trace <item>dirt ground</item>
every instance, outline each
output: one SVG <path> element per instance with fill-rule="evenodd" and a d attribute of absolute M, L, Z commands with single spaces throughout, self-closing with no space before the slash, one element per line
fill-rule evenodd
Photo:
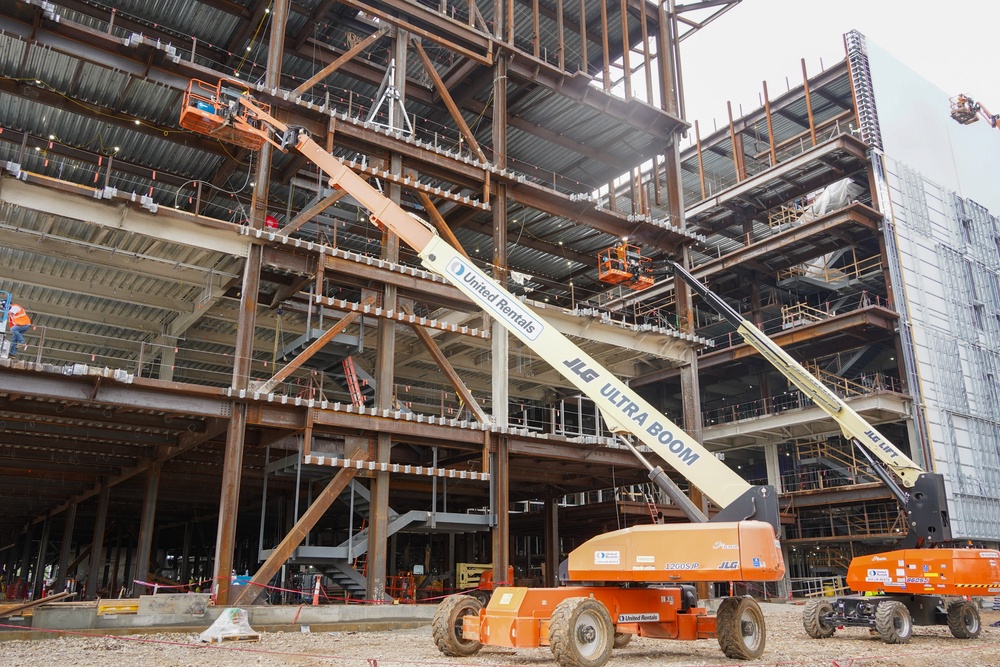
<path fill-rule="evenodd" d="M 549 648 L 514 650 L 487 646 L 470 658 L 447 658 L 433 644 L 430 626 L 381 632 L 264 633 L 257 643 L 200 644 L 197 634 L 163 634 L 116 637 L 82 635 L 39 641 L 0 641 L 0 666 L 23 667 L 229 667 L 252 665 L 329 665 L 341 667 L 457 667 L 501 665 L 505 667 L 539 666 L 556 667 Z M 803 632 L 800 604 L 762 604 L 767 628 L 767 647 L 761 659 L 745 664 L 724 657 L 715 640 L 684 642 L 639 638 L 615 652 L 607 667 L 712 666 L 744 664 L 821 667 L 908 667 L 969 666 L 1000 667 L 1000 629 L 989 626 L 1000 619 L 1000 612 L 982 611 L 983 633 L 975 640 L 954 639 L 946 627 L 915 627 L 911 641 L 904 645 L 887 645 L 864 629 L 839 629 L 831 639 L 812 640 Z"/>

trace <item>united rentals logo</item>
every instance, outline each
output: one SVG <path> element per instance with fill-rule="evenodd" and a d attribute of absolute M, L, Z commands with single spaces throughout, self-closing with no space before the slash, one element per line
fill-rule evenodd
<path fill-rule="evenodd" d="M 526 309 L 509 294 L 505 293 L 500 287 L 494 284 L 473 266 L 459 257 L 455 257 L 447 264 L 446 271 L 456 282 L 474 295 L 474 299 L 490 311 L 495 316 L 511 325 L 512 330 L 520 334 L 527 339 L 533 341 L 539 336 L 543 328 L 542 322 Z"/>

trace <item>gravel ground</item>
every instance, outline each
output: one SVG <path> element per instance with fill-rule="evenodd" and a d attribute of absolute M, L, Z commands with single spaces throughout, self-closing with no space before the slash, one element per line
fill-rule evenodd
<path fill-rule="evenodd" d="M 520 666 L 556 667 L 549 648 L 515 650 L 488 646 L 470 658 L 446 658 L 436 649 L 428 627 L 377 632 L 263 633 L 261 641 L 207 645 L 198 643 L 198 634 L 159 634 L 126 637 L 76 636 L 40 641 L 7 641 L 0 643 L 0 665 L 22 667 L 229 667 L 252 665 L 334 665 L 340 667 L 414 667 Z M 983 631 L 975 641 L 954 639 L 946 627 L 915 627 L 910 644 L 889 646 L 863 629 L 850 628 L 838 631 L 830 640 L 811 640 L 804 632 L 801 620 L 802 605 L 763 604 L 767 633 L 767 647 L 761 659 L 747 664 L 843 667 L 937 667 L 941 665 L 1000 667 L 1000 628 L 988 627 L 1000 618 L 1000 612 L 982 611 Z M 744 664 L 724 658 L 715 640 L 680 642 L 636 637 L 626 648 L 616 650 L 607 667 L 623 667 Z"/>

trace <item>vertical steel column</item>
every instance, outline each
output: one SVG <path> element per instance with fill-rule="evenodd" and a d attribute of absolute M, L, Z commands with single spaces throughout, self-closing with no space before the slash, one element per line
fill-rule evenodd
<path fill-rule="evenodd" d="M 701 197 L 703 201 L 706 197 L 706 187 L 705 182 L 703 158 L 700 135 L 700 128 L 697 119 L 694 124 L 696 143 L 696 150 L 698 161 L 698 168 Z"/>
<path fill-rule="evenodd" d="M 817 142 L 816 130 L 811 99 L 805 59 L 801 58 L 801 64 L 803 79 L 804 97 L 805 97 L 808 120 L 812 146 L 815 146 Z"/>
<path fill-rule="evenodd" d="M 31 599 L 36 600 L 41 599 L 45 578 L 45 571 L 47 551 L 51 528 L 52 518 L 47 518 L 43 524 L 34 572 L 32 587 L 33 594 Z"/>
<path fill-rule="evenodd" d="M 107 568 L 108 575 L 105 577 L 108 587 L 109 595 L 114 596 L 119 590 L 117 585 L 118 581 L 117 578 L 119 574 L 119 567 L 121 555 L 121 545 L 122 527 L 118 526 L 115 532 L 116 537 L 114 551 L 111 564 Z"/>
<path fill-rule="evenodd" d="M 501 434 L 488 438 L 491 479 L 491 511 L 497 520 L 492 533 L 493 573 L 494 581 L 506 581 L 509 561 L 509 493 L 508 440 Z M 494 319 L 491 326 L 492 377 L 492 412 L 496 425 L 502 428 L 509 424 L 508 385 L 510 345 L 508 331 Z M 508 122 L 507 91 L 508 58 L 500 55 L 495 61 L 493 75 L 494 111 L 492 129 L 495 165 L 500 168 L 507 168 L 507 126 Z M 492 203 L 493 241 L 493 277 L 504 287 L 507 283 L 507 184 L 498 183 Z"/>
<path fill-rule="evenodd" d="M 25 532 L 24 539 L 24 543 L 22 546 L 22 553 L 19 564 L 20 570 L 20 577 L 25 587 L 25 595 L 27 598 L 27 588 L 29 581 L 29 575 L 31 567 L 31 549 L 32 543 L 33 527 L 29 526 Z"/>
<path fill-rule="evenodd" d="M 543 573 L 543 586 L 548 587 L 556 586 L 561 553 L 560 550 L 558 512 L 558 501 L 554 498 L 547 498 L 545 501 L 544 512 L 545 565 Z"/>
<path fill-rule="evenodd" d="M 632 101 L 630 53 L 631 48 L 629 39 L 628 16 L 628 0 L 620 0 L 621 25 L 622 33 L 622 61 L 624 85 L 624 96 L 626 101 Z M 640 12 L 645 10 L 640 8 Z"/>
<path fill-rule="evenodd" d="M 646 87 L 646 103 L 652 105 L 653 103 L 653 89 L 651 59 L 651 54 L 649 46 L 649 38 L 646 9 L 644 4 L 640 10 L 640 25 L 642 37 L 643 57 L 643 63 Z"/>
<path fill-rule="evenodd" d="M 746 179 L 745 162 L 745 157 L 743 148 L 742 135 L 738 134 L 735 129 L 731 102 L 727 101 L 730 136 L 733 155 L 734 169 L 736 173 L 737 182 L 741 182 Z"/>
<path fill-rule="evenodd" d="M 184 524 L 184 531 L 182 545 L 182 550 L 181 565 L 179 571 L 180 580 L 182 583 L 186 581 L 191 577 L 192 569 L 189 564 L 191 549 L 191 522 L 189 521 Z"/>
<path fill-rule="evenodd" d="M 778 494 L 783 492 L 782 482 L 780 472 L 780 462 L 776 444 L 770 443 L 764 445 L 764 450 L 767 475 L 767 483 L 774 486 Z"/>
<path fill-rule="evenodd" d="M 390 474 L 386 472 L 375 472 L 373 476 L 368 541 L 366 594 L 370 600 L 382 600 L 384 596 L 389 556 L 387 551 Z M 376 406 L 381 409 L 391 409 L 393 400 L 395 341 L 396 342 L 394 321 L 380 318 L 378 324 L 378 347 L 376 355 Z M 399 260 L 399 238 L 387 231 L 383 236 L 382 259 L 393 263 Z M 397 63 L 406 63 L 409 38 L 407 31 L 397 28 L 395 32 L 394 57 Z M 389 463 L 391 455 L 392 441 L 388 433 L 377 433 L 375 461 Z M 382 308 L 392 310 L 398 307 L 397 287 L 386 284 L 383 288 Z M 394 84 L 402 101 L 406 99 L 406 67 L 398 66 L 395 71 Z M 390 172 L 396 175 L 402 175 L 403 167 L 401 154 L 393 153 L 390 158 Z M 401 200 L 401 187 L 396 184 L 389 184 L 389 198 L 398 205 Z M 403 119 L 396 119 L 396 128 L 403 128 Z"/>
<path fill-rule="evenodd" d="M 600 2 L 601 14 L 601 28 L 602 44 L 603 66 L 603 89 L 608 92 L 612 89 L 610 71 L 609 40 L 608 35 L 609 31 L 607 7 L 607 3 L 603 0 Z"/>
<path fill-rule="evenodd" d="M 770 167 L 775 167 L 777 162 L 776 154 L 776 150 L 773 131 L 773 125 L 768 92 L 766 80 L 762 82 L 763 88 L 764 102 L 766 121 L 768 132 L 769 150 L 771 161 Z"/>
<path fill-rule="evenodd" d="M 234 400 L 227 432 L 215 556 L 213 587 L 216 604 L 228 604 L 230 600 L 231 573 L 233 569 L 233 551 L 235 546 L 247 411 L 246 403 Z M 251 243 L 244 269 L 234 357 L 233 386 L 234 390 L 246 390 L 249 385 L 262 257 L 262 246 Z M 277 88 L 280 84 L 280 78 L 285 26 L 288 16 L 289 0 L 277 0 L 274 4 L 274 11 L 271 35 L 268 45 L 268 60 L 264 85 L 269 88 Z M 265 143 L 259 154 L 251 211 L 250 227 L 261 230 L 266 215 L 272 153 L 271 145 Z"/>
<path fill-rule="evenodd" d="M 149 570 L 148 566 L 150 559 L 159 483 L 162 469 L 162 462 L 156 461 L 150 465 L 147 473 L 146 488 L 141 517 L 139 535 L 136 555 L 131 575 L 131 581 L 126 583 L 131 591 L 135 594 L 134 582 L 140 580 L 146 581 Z"/>
<path fill-rule="evenodd" d="M 557 38 L 558 46 L 557 50 L 558 56 L 558 65 L 560 70 L 565 70 L 565 50 L 564 27 L 563 0 L 556 0 L 556 10 Z"/>
<path fill-rule="evenodd" d="M 160 365 L 158 379 L 166 381 L 173 381 L 174 367 L 176 356 L 175 347 L 166 346 L 160 350 Z"/>
<path fill-rule="evenodd" d="M 670 22 L 665 32 L 661 29 L 664 52 L 674 56 L 660 59 L 660 66 L 666 69 L 661 79 L 674 85 L 666 93 L 665 101 L 667 110 L 683 113 L 683 99 L 677 49 L 678 43 L 673 0 L 667 0 L 670 7 Z M 682 188 L 680 158 L 677 142 L 678 136 L 676 132 L 664 149 L 664 170 L 668 212 L 673 226 L 684 230 L 686 224 Z M 685 430 L 697 441 L 702 442 L 702 423 L 697 358 L 691 363 L 680 368 L 682 411 Z M 695 326 L 693 314 L 691 290 L 681 278 L 674 278 L 678 326 L 683 333 L 694 334 Z M 703 511 L 707 510 L 706 496 L 692 484 L 690 494 L 692 502 Z M 686 246 L 680 249 L 681 261 L 684 266 L 690 266 L 690 250 Z M 708 596 L 708 585 L 703 583 L 698 585 L 698 596 L 704 598 Z"/>
<path fill-rule="evenodd" d="M 657 53 L 660 65 L 661 95 L 661 108 L 671 114 L 682 118 L 686 115 L 683 91 L 683 79 L 681 70 L 679 42 L 677 38 L 679 32 L 675 0 L 665 0 L 658 4 L 659 31 L 657 37 Z"/>
<path fill-rule="evenodd" d="M 535 58 L 540 58 L 540 28 L 539 5 L 539 0 L 532 0 L 533 39 L 533 54 Z"/>
<path fill-rule="evenodd" d="M 67 574 L 66 570 L 70 561 L 70 554 L 75 524 L 77 508 L 77 503 L 71 503 L 67 508 L 65 514 L 65 520 L 62 540 L 60 546 L 60 553 L 57 568 L 57 575 L 54 587 L 55 592 L 62 592 L 66 586 Z"/>
<path fill-rule="evenodd" d="M 103 561 L 103 548 L 110 497 L 111 486 L 103 485 L 100 490 L 90 553 L 90 560 L 86 585 L 86 592 L 85 599 L 90 600 L 96 599 L 100 586 L 100 574 Z"/>

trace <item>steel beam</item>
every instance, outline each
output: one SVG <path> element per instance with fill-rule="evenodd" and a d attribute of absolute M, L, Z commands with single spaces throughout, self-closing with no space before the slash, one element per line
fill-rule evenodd
<path fill-rule="evenodd" d="M 222 254 L 246 257 L 251 243 L 249 238 L 238 234 L 238 226 L 182 212 L 175 209 L 162 208 L 154 215 L 130 203 L 99 200 L 93 198 L 93 189 L 38 177 L 29 182 L 6 178 L 0 180 L 0 202 L 72 220 L 82 220 L 106 228 L 131 232 L 164 241 L 201 249 L 211 249 Z M 164 218 L 169 218 L 169 224 L 165 224 Z"/>
<path fill-rule="evenodd" d="M 411 327 L 449 381 L 464 403 L 481 423 L 490 423 L 491 419 L 481 408 L 466 385 L 458 375 L 438 345 L 419 324 L 411 323 Z M 404 310 L 408 315 L 413 313 L 408 306 L 404 306 Z"/>
<path fill-rule="evenodd" d="M 336 336 L 342 332 L 361 314 L 361 310 L 352 310 L 326 331 L 273 376 L 254 390 L 264 394 L 271 393 L 278 384 L 286 379 L 324 347 Z M 362 308 L 375 302 L 375 296 L 369 296 L 359 304 Z"/>

